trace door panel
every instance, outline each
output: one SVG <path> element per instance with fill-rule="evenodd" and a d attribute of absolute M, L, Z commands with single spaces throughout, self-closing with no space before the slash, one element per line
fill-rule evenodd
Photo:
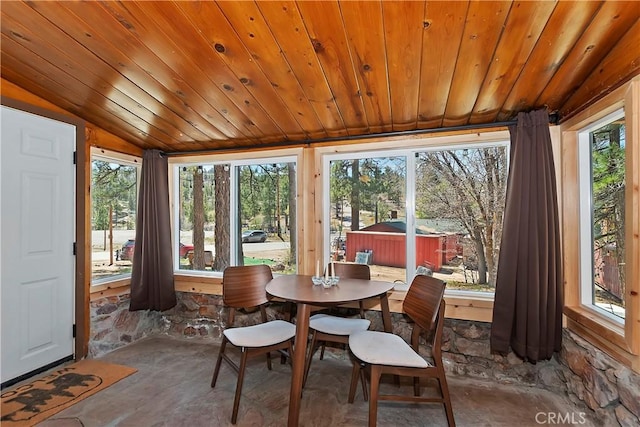
<path fill-rule="evenodd" d="M 1 302 L 2 313 L 1 340 L 2 383 L 74 354 L 72 329 L 74 319 L 75 259 L 73 254 L 75 198 L 74 187 L 75 167 L 73 160 L 76 133 L 74 126 L 2 106 L 2 139 L 0 144 L 1 170 Z"/>

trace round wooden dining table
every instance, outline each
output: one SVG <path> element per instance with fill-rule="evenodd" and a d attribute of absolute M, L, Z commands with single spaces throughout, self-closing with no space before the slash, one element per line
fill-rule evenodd
<path fill-rule="evenodd" d="M 266 287 L 266 292 L 271 296 L 297 304 L 295 346 L 294 350 L 288 420 L 288 427 L 298 426 L 305 360 L 306 344 L 308 339 L 310 310 L 310 306 L 332 306 L 373 298 L 379 298 L 385 332 L 392 332 L 391 318 L 388 303 L 387 292 L 393 288 L 394 284 L 390 282 L 371 280 L 341 278 L 336 286 L 325 288 L 320 285 L 313 285 L 310 275 L 281 275 L 271 280 Z"/>

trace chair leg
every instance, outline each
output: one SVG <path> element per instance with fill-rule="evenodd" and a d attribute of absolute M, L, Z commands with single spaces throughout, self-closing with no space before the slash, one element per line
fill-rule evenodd
<path fill-rule="evenodd" d="M 381 374 L 381 370 L 380 366 L 376 365 L 371 365 L 370 381 L 369 412 L 369 427 L 375 427 L 377 424 L 377 410 L 379 390 L 379 385 Z"/>
<path fill-rule="evenodd" d="M 220 347 L 218 356 L 215 367 L 214 372 L 211 383 L 211 387 L 214 388 L 216 383 L 219 372 L 221 365 L 227 342 L 227 338 L 223 335 L 222 342 Z"/>
<path fill-rule="evenodd" d="M 399 388 L 401 387 L 400 378 L 400 376 L 396 374 L 394 374 L 394 384 Z"/>
<path fill-rule="evenodd" d="M 281 364 L 286 364 L 287 362 L 291 364 L 293 352 L 293 349 L 292 340 L 288 340 L 288 348 L 278 350 L 281 356 Z"/>
<path fill-rule="evenodd" d="M 326 343 L 324 340 L 322 343 L 321 351 L 319 359 L 322 360 L 323 360 L 323 358 L 325 350 Z"/>
<path fill-rule="evenodd" d="M 292 340 L 289 340 L 288 343 L 287 355 L 285 356 L 283 356 L 286 360 L 292 367 L 293 363 L 292 361 L 293 357 L 293 350 L 294 352 L 293 344 Z"/>
<path fill-rule="evenodd" d="M 444 405 L 448 423 L 449 427 L 455 427 L 455 421 L 453 413 L 449 390 L 448 389 L 448 385 L 445 377 L 443 372 L 437 377 L 438 383 L 439 383 Z"/>
<path fill-rule="evenodd" d="M 307 356 L 305 364 L 305 370 L 303 380 L 303 388 L 305 386 L 310 368 L 311 362 L 316 349 L 317 339 L 317 332 L 314 330 L 312 334 L 312 337 L 309 349 L 308 348 Z"/>
<path fill-rule="evenodd" d="M 361 377 L 361 369 L 359 360 L 353 360 L 353 365 L 351 381 L 348 398 L 348 403 L 353 403 L 354 401 L 357 384 L 359 377 Z"/>
<path fill-rule="evenodd" d="M 421 395 L 420 382 L 420 378 L 418 377 L 413 377 L 414 392 L 414 396 L 418 397 Z"/>
<path fill-rule="evenodd" d="M 266 355 L 267 360 L 267 364 L 268 370 L 272 370 L 272 367 L 271 356 L 270 352 L 267 352 Z"/>
<path fill-rule="evenodd" d="M 236 424 L 238 411 L 242 388 L 247 359 L 247 351 L 242 350 L 240 363 L 236 388 L 234 402 L 233 407 L 232 418 L 231 420 L 232 424 Z"/>
<path fill-rule="evenodd" d="M 368 400 L 368 392 L 366 384 L 366 378 L 364 369 L 360 369 L 360 377 L 362 386 L 363 394 L 363 399 L 366 403 Z"/>

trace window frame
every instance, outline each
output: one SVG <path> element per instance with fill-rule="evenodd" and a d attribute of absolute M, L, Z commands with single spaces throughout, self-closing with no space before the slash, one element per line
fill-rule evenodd
<path fill-rule="evenodd" d="M 178 169 L 185 166 L 208 165 L 229 165 L 230 171 L 229 199 L 231 204 L 230 209 L 230 247 L 231 265 L 237 265 L 237 258 L 238 244 L 242 244 L 235 236 L 234 230 L 238 230 L 239 222 L 237 210 L 239 178 L 237 171 L 237 167 L 256 165 L 267 163 L 294 163 L 296 167 L 296 180 L 295 187 L 299 195 L 300 178 L 299 174 L 302 150 L 297 149 L 239 153 L 213 154 L 185 157 L 174 157 L 169 159 L 170 193 L 172 232 L 172 246 L 174 250 L 173 260 L 174 266 L 174 275 L 199 277 L 204 278 L 222 278 L 222 272 L 212 271 L 179 269 L 179 243 L 180 229 L 178 209 L 179 191 L 179 176 Z M 298 231 L 296 235 L 300 237 L 300 218 L 295 226 Z M 298 256 L 295 270 L 299 270 L 299 264 L 300 256 Z M 297 211 L 300 212 L 300 205 L 297 197 Z"/>
<path fill-rule="evenodd" d="M 625 110 L 621 108 L 596 120 L 588 126 L 578 131 L 578 168 L 580 196 L 580 217 L 579 221 L 580 233 L 580 303 L 585 309 L 594 311 L 599 316 L 603 316 L 606 321 L 616 324 L 624 325 L 625 319 L 618 317 L 595 305 L 593 295 L 594 290 L 593 273 L 594 266 L 593 259 L 593 193 L 592 189 L 593 179 L 590 133 L 599 128 L 613 121 L 625 116 Z"/>
<path fill-rule="evenodd" d="M 93 161 L 98 160 L 122 164 L 122 165 L 131 166 L 136 168 L 136 205 L 138 201 L 141 175 L 142 163 L 142 158 L 137 156 L 91 146 L 90 153 L 89 163 L 90 167 L 89 178 L 90 183 L 92 179 L 92 167 Z M 94 280 L 93 277 L 93 250 L 91 250 L 89 256 L 91 276 L 90 279 L 90 292 L 94 292 L 110 288 L 127 285 L 130 283 L 131 273 L 123 273 Z M 93 205 L 91 191 L 90 187 L 88 202 L 91 237 L 93 232 Z M 92 237 L 88 238 L 92 243 Z"/>
<path fill-rule="evenodd" d="M 350 147 L 345 150 L 333 150 L 322 155 L 322 206 L 330 207 L 330 166 L 332 161 L 390 157 L 404 157 L 406 162 L 405 210 L 406 214 L 406 265 L 415 265 L 416 256 L 415 243 L 416 235 L 415 231 L 416 223 L 415 202 L 416 184 L 416 154 L 427 152 L 485 148 L 502 146 L 507 149 L 507 172 L 509 159 L 510 140 L 507 133 L 506 137 L 485 139 L 478 141 L 471 135 L 465 140 L 463 135 L 461 140 L 454 143 L 448 143 L 443 140 L 439 141 L 437 137 L 415 141 L 407 141 L 407 145 L 396 149 L 368 147 Z M 330 209 L 326 208 L 323 211 L 322 221 L 324 225 L 322 229 L 322 251 L 318 258 L 323 266 L 329 262 L 331 240 L 330 235 Z M 444 295 L 471 300 L 493 301 L 496 293 L 478 291 L 460 290 L 451 290 L 447 289 Z M 415 269 L 405 268 L 405 283 L 394 286 L 394 290 L 404 292 L 408 289 L 415 275 Z M 403 145 L 399 141 L 397 145 Z M 476 137 L 481 135 L 476 133 Z"/>
<path fill-rule="evenodd" d="M 360 160 L 370 158 L 397 157 L 404 157 L 407 170 L 405 188 L 405 202 L 406 222 L 415 224 L 415 220 L 410 218 L 410 202 L 407 197 L 409 184 L 409 163 L 408 159 L 409 153 L 405 150 L 400 149 L 392 150 L 386 150 L 364 151 L 357 151 L 353 152 L 345 151 L 335 154 L 324 155 L 323 158 L 322 206 L 327 208 L 322 208 L 322 222 L 324 225 L 322 233 L 322 252 L 318 258 L 322 266 L 326 266 L 329 262 L 331 248 L 330 227 L 330 167 L 332 161 L 347 160 Z M 410 240 L 414 234 L 414 230 L 407 226 L 406 243 L 407 264 L 414 261 L 408 260 L 415 260 L 415 250 L 414 246 L 409 244 Z M 405 275 L 405 281 L 408 276 L 408 271 Z"/>
<path fill-rule="evenodd" d="M 490 129 L 429 133 L 413 137 L 383 138 L 365 138 L 346 141 L 336 141 L 272 149 L 256 149 L 245 151 L 237 149 L 216 153 L 169 156 L 169 184 L 174 186 L 173 165 L 187 163 L 223 163 L 238 159 L 250 159 L 277 156 L 297 156 L 297 207 L 299 214 L 296 226 L 298 235 L 297 254 L 298 273 L 312 275 L 316 267 L 316 262 L 324 244 L 322 211 L 323 207 L 323 159 L 325 155 L 346 152 L 353 153 L 373 151 L 390 151 L 390 146 L 394 148 L 423 150 L 433 146 L 445 146 L 449 148 L 475 143 L 482 144 L 508 141 L 510 137 L 508 130 L 502 126 Z M 450 318 L 491 323 L 493 308 L 493 298 L 487 298 L 476 295 L 447 295 L 446 317 Z M 174 273 L 176 291 L 199 293 L 222 295 L 221 276 L 204 276 L 195 274 L 189 270 L 181 270 Z M 402 312 L 402 305 L 406 291 L 392 291 L 389 296 L 389 305 L 393 312 Z M 170 190 L 170 204 L 175 205 L 175 188 Z M 559 133 L 552 128 L 552 141 L 559 142 Z M 380 308 L 374 305 L 368 308 L 375 310 Z"/>
<path fill-rule="evenodd" d="M 638 371 L 640 364 L 640 217 L 639 209 L 640 195 L 640 77 L 636 77 L 596 102 L 591 107 L 561 123 L 562 145 L 561 163 L 562 167 L 562 226 L 565 287 L 565 301 L 564 312 L 568 329 L 607 352 L 616 359 Z M 626 250 L 625 267 L 626 280 L 625 299 L 625 318 L 623 323 L 583 303 L 581 294 L 585 272 L 581 263 L 581 241 L 585 240 L 576 224 L 580 219 L 580 171 L 582 159 L 579 154 L 581 141 L 579 133 L 603 121 L 620 110 L 624 110 L 625 124 L 625 169 L 626 177 L 625 200 L 625 246 Z M 592 273 L 589 268 L 588 274 L 590 282 Z M 591 244 L 591 231 L 589 233 L 589 244 Z"/>

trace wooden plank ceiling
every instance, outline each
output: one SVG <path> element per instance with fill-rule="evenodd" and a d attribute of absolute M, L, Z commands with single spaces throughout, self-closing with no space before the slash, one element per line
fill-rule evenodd
<path fill-rule="evenodd" d="M 250 147 L 425 129 L 489 124 L 511 120 L 520 112 L 543 107 L 565 119 L 640 72 L 640 2 L 615 1 L 554 2 L 550 1 L 305 1 L 71 2 L 1 2 L 1 77 L 143 148 L 155 148 L 168 152 Z"/>

